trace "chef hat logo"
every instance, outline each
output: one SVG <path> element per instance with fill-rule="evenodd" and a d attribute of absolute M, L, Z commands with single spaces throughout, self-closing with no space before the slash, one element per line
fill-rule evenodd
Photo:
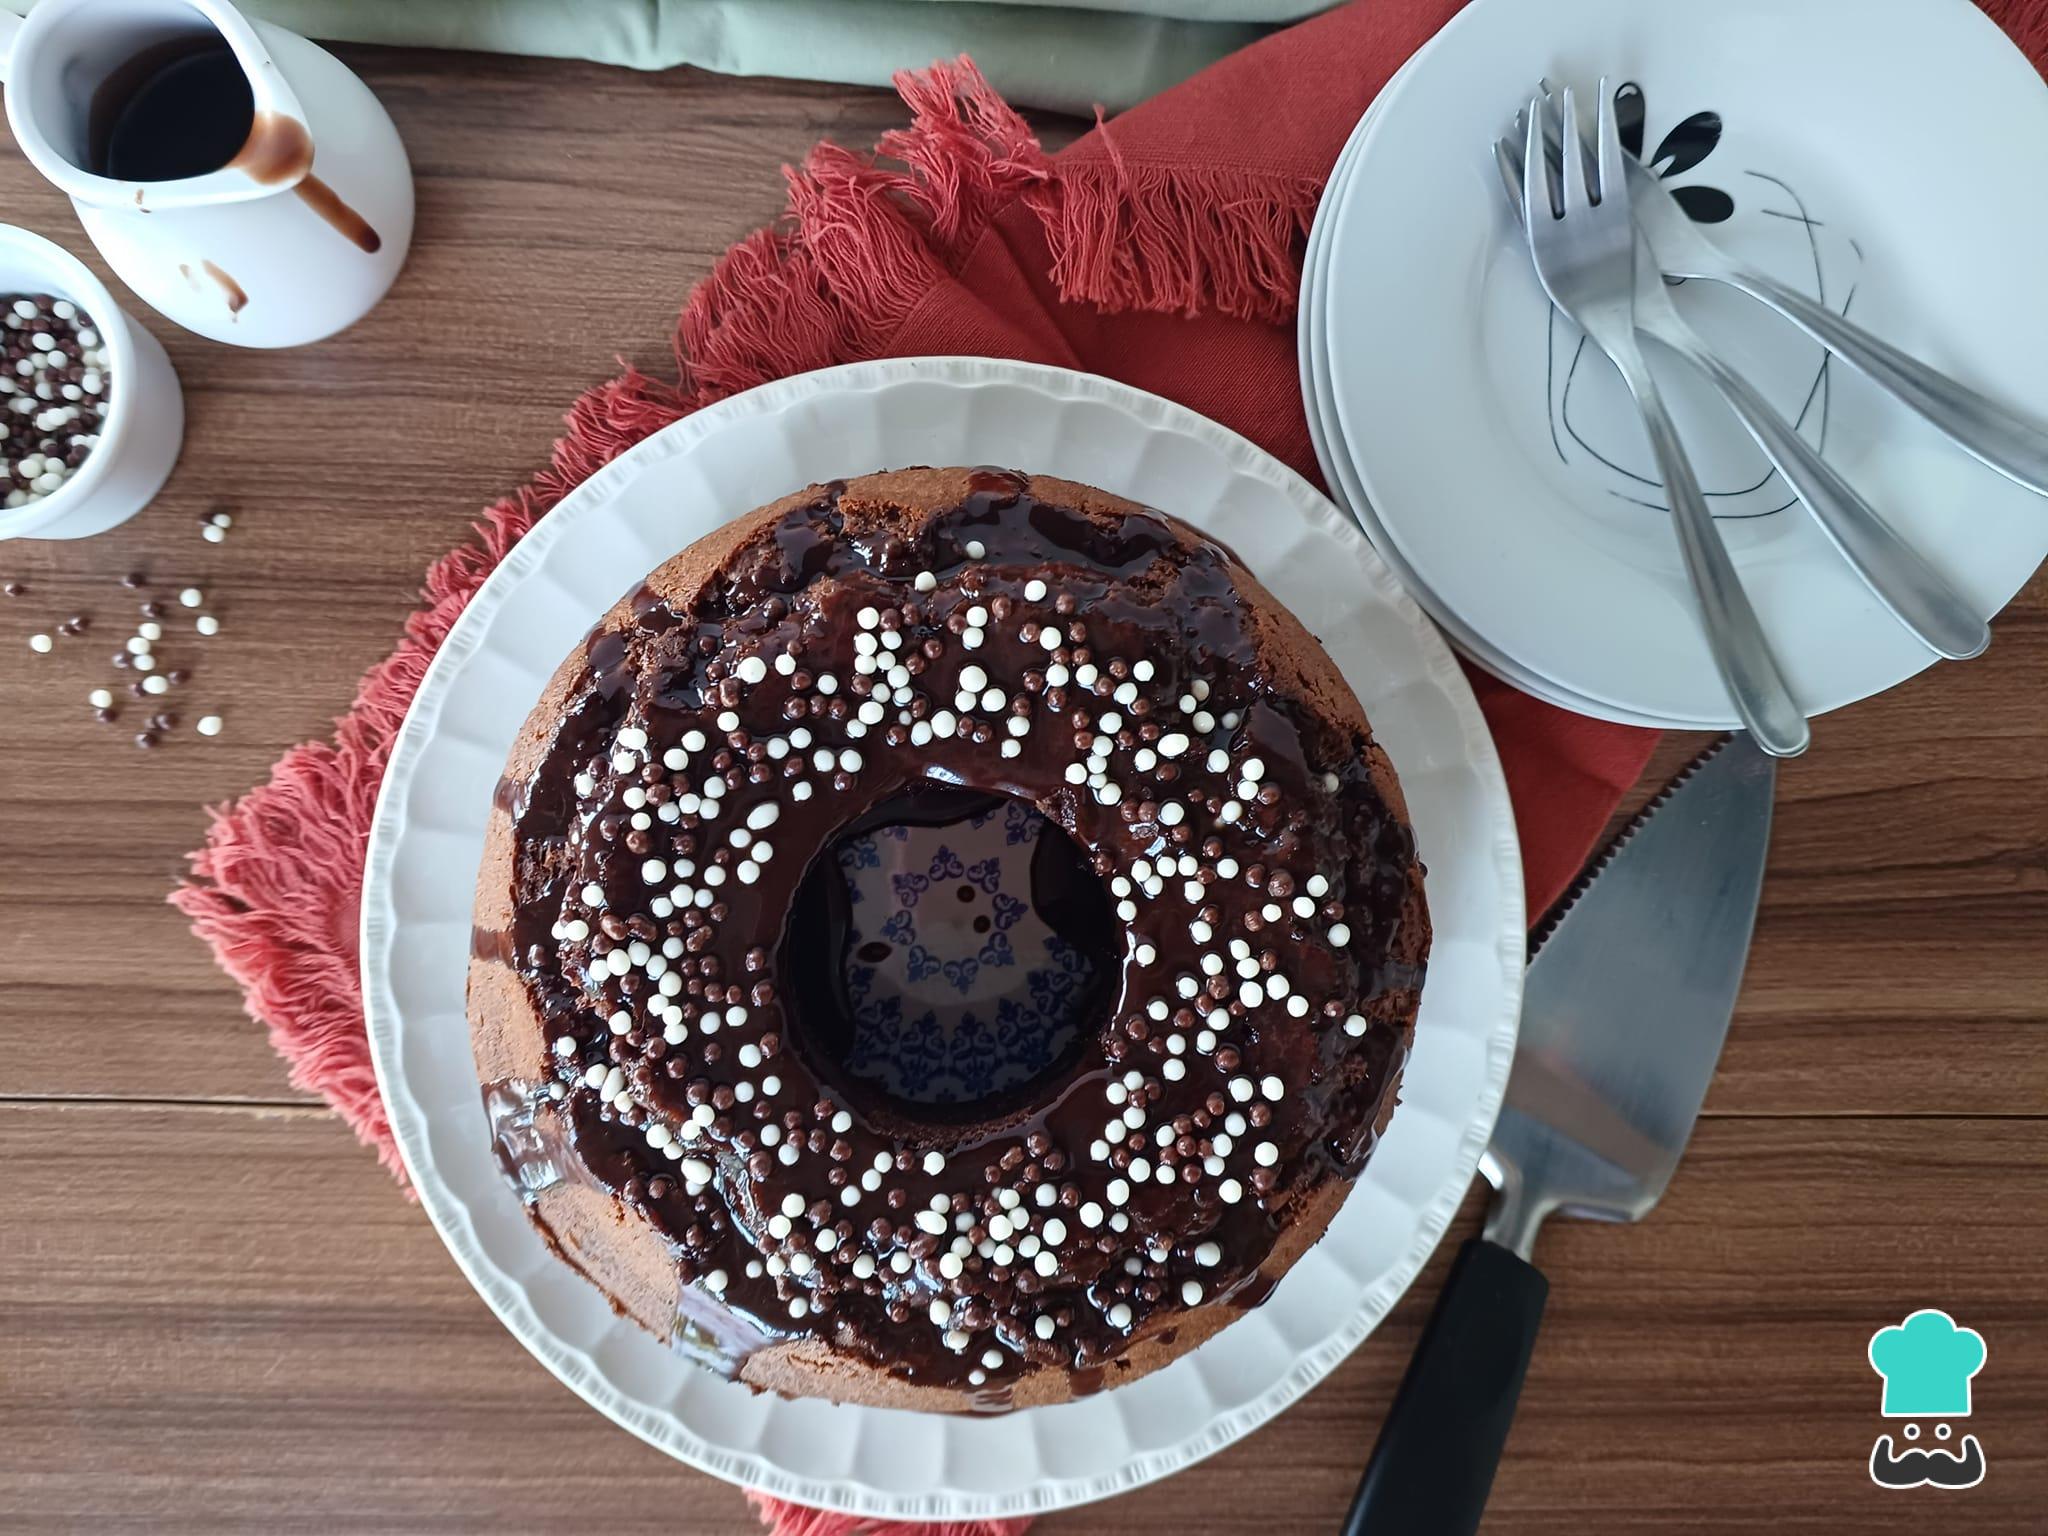
<path fill-rule="evenodd" d="M 1901 1324 L 1878 1330 L 1867 1346 L 1870 1365 L 1884 1380 L 1882 1413 L 1887 1417 L 1965 1417 L 1971 1413 L 1971 1381 L 1986 1361 L 1987 1349 L 1981 1334 L 1958 1325 L 1948 1313 L 1937 1309 L 1922 1309 L 1907 1316 Z"/>

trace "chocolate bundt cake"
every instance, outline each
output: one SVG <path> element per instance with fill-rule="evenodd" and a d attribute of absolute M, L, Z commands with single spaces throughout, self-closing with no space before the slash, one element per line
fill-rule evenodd
<path fill-rule="evenodd" d="M 883 473 L 797 492 L 697 540 L 618 604 L 555 673 L 514 745 L 492 817 L 478 891 L 468 1006 L 493 1139 L 540 1232 L 625 1313 L 695 1357 L 762 1389 L 918 1409 L 985 1411 L 1059 1401 L 1131 1379 L 1176 1357 L 1258 1302 L 1327 1226 L 1388 1120 L 1413 1030 L 1430 933 L 1420 867 L 1394 772 L 1337 666 L 1231 553 L 1170 517 L 1075 483 L 985 468 Z M 1029 894 L 1072 971 L 1073 1041 L 1025 1081 L 946 1103 L 900 1092 L 867 1067 L 849 994 L 848 887 L 833 851 L 867 828 L 942 825 L 996 806 L 1014 808 L 1034 843 Z"/>

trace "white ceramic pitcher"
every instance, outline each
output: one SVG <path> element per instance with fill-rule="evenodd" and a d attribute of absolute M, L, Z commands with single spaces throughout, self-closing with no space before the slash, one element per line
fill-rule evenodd
<path fill-rule="evenodd" d="M 70 196 L 88 236 L 134 293 L 178 324 L 221 342 L 280 348 L 311 341 L 346 327 L 373 307 L 395 279 L 412 239 L 414 196 L 410 168 L 396 129 L 371 91 L 327 51 L 281 28 L 248 19 L 224 0 L 41 0 L 24 21 L 0 12 L 0 77 L 6 81 L 6 115 L 17 144 L 41 173 Z M 139 58 L 223 39 L 247 78 L 255 109 L 250 134 L 240 153 L 218 169 L 176 180 L 122 181 L 94 173 L 89 140 L 96 116 Z"/>

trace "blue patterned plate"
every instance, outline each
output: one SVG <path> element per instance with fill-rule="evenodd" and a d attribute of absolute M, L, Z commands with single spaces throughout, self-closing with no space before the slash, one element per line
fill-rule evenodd
<path fill-rule="evenodd" d="M 889 824 L 840 842 L 835 857 L 850 900 L 844 959 L 845 991 L 854 1033 L 842 1064 L 847 1071 L 910 1103 L 954 1105 L 980 1100 L 1020 1087 L 1055 1065 L 1077 1041 L 1083 1011 L 1076 1006 L 1100 973 L 1085 949 L 1056 933 L 1032 901 L 1033 865 L 1041 838 L 1064 839 L 1060 829 L 1022 801 L 1009 801 L 944 825 Z"/>

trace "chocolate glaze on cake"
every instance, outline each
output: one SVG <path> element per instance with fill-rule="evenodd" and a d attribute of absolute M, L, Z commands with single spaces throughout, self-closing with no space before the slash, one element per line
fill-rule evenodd
<path fill-rule="evenodd" d="M 1167 517 L 1083 486 L 999 470 L 909 470 L 810 489 L 736 521 L 683 552 L 616 607 L 556 674 L 516 746 L 500 789 L 480 883 L 471 975 L 472 1029 L 498 1152 L 544 1235 L 632 1317 L 757 1387 L 904 1406 L 992 1410 L 1083 1395 L 1169 1361 L 1264 1296 L 1333 1216 L 1393 1108 L 1429 946 L 1421 873 L 1393 774 L 1351 692 L 1323 651 L 1227 551 Z M 834 1078 L 817 988 L 792 984 L 837 959 L 791 916 L 808 870 L 849 827 L 930 783 L 1025 799 L 1066 831 L 1102 883 L 1113 971 L 1079 1056 L 1032 1096 L 963 1125 Z"/>

